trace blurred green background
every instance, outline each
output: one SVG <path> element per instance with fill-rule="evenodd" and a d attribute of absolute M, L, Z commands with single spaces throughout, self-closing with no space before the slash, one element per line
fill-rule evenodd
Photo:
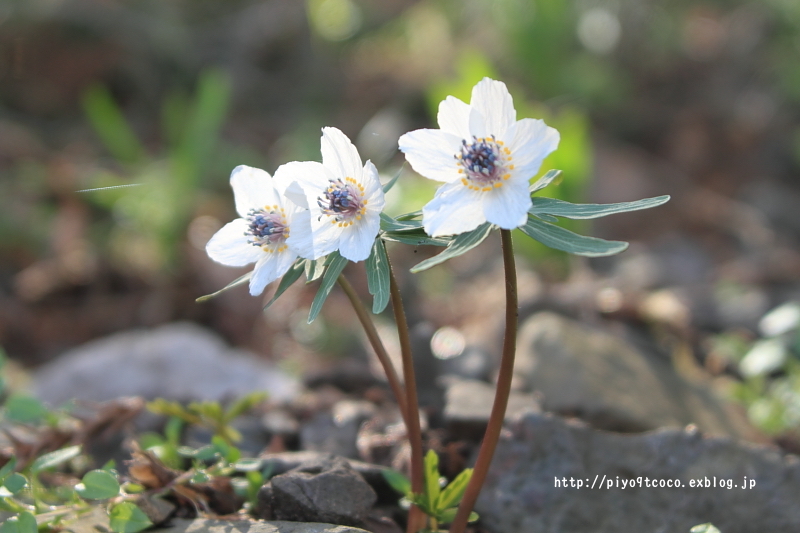
<path fill-rule="evenodd" d="M 599 276 L 647 278 L 656 266 L 663 272 L 654 282 L 613 286 L 623 297 L 670 289 L 677 294 L 703 292 L 735 309 L 753 293 L 759 303 L 745 321 L 704 316 L 702 305 L 691 307 L 696 360 L 713 374 L 732 377 L 746 406 L 761 402 L 753 417 L 776 434 L 795 426 L 800 414 L 800 341 L 786 340 L 776 363 L 750 375 L 738 366 L 763 333 L 757 322 L 770 308 L 800 300 L 800 184 L 800 3 L 795 0 L 722 0 L 661 2 L 630 0 L 4 0 L 0 1 L 0 343 L 12 357 L 30 365 L 44 362 L 70 346 L 125 328 L 188 318 L 211 326 L 232 341 L 274 355 L 271 331 L 296 327 L 292 306 L 308 305 L 306 294 L 288 302 L 284 321 L 260 315 L 261 302 L 240 292 L 208 304 L 194 304 L 194 298 L 218 289 L 238 274 L 209 262 L 202 249 L 212 234 L 235 215 L 227 178 L 235 165 L 248 164 L 272 171 L 289 160 L 319 159 L 320 127 L 332 125 L 344 131 L 387 177 L 403 166 L 395 141 L 406 130 L 434 126 L 437 103 L 449 93 L 468 101 L 472 85 L 486 75 L 508 83 L 519 117 L 541 118 L 561 132 L 561 145 L 541 169 L 562 168 L 564 178 L 545 193 L 572 202 L 613 202 L 671 193 L 674 201 L 661 209 L 570 227 L 576 231 L 635 242 L 633 250 L 659 249 L 648 262 L 577 261 L 517 238 L 522 265 L 553 284 L 574 280 L 589 269 Z M 418 209 L 430 198 L 436 186 L 406 168 L 388 203 L 392 214 Z M 323 341 L 328 348 L 347 345 L 334 326 L 297 334 Z M 421 287 L 452 287 L 459 278 L 446 270 L 421 278 Z M 599 311 L 612 316 L 621 308 L 599 303 Z"/>

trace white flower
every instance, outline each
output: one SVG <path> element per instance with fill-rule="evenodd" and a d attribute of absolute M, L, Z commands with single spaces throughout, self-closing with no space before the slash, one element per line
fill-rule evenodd
<path fill-rule="evenodd" d="M 529 181 L 537 173 L 544 158 L 557 148 L 559 140 L 558 131 L 545 125 L 542 120 L 524 119 L 517 121 L 512 99 L 504 83 L 485 78 L 473 88 L 470 105 L 450 96 L 440 103 L 437 119 L 441 130 L 421 129 L 404 134 L 399 140 L 399 146 L 414 170 L 427 178 L 446 183 L 436 191 L 435 198 L 423 208 L 423 222 L 426 232 L 433 237 L 468 232 L 487 221 L 505 229 L 513 229 L 525 223 L 531 203 L 528 187 Z"/>
<path fill-rule="evenodd" d="M 355 262 L 367 259 L 380 226 L 380 215 L 385 203 L 384 196 L 377 170 L 370 160 L 363 164 L 356 148 L 342 132 L 335 128 L 323 128 L 321 142 L 322 163 L 314 162 L 294 162 L 283 165 L 276 170 L 276 178 L 292 182 L 285 194 L 298 204 L 308 208 L 308 220 L 311 232 L 293 232 L 287 241 L 303 258 L 316 259 L 338 250 L 344 258 Z"/>
<path fill-rule="evenodd" d="M 249 284 L 250 294 L 255 296 L 262 293 L 267 284 L 281 277 L 290 267 L 298 256 L 285 241 L 297 231 L 308 231 L 304 216 L 298 216 L 303 210 L 282 195 L 289 184 L 271 176 L 266 171 L 246 166 L 238 166 L 233 170 L 230 180 L 233 189 L 236 209 L 241 217 L 229 223 L 217 232 L 206 245 L 206 251 L 210 258 L 224 265 L 240 267 L 256 262 Z"/>

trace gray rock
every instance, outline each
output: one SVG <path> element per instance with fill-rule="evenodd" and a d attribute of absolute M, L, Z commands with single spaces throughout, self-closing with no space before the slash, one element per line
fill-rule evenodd
<path fill-rule="evenodd" d="M 470 380 L 455 380 L 448 386 L 445 397 L 444 416 L 450 438 L 473 438 L 480 439 L 483 435 L 491 413 L 495 394 L 495 387 L 485 382 Z M 539 413 L 541 409 L 534 395 L 513 390 L 510 395 L 505 418 L 508 421 L 530 412 Z"/>
<path fill-rule="evenodd" d="M 140 396 L 150 399 L 157 397 L 181 400 L 219 400 L 238 397 L 253 391 L 268 391 L 273 401 L 284 401 L 293 397 L 299 388 L 297 380 L 276 368 L 261 361 L 249 352 L 230 348 L 215 334 L 199 326 L 189 323 L 176 323 L 149 330 L 128 331 L 97 340 L 69 351 L 35 372 L 32 379 L 32 390 L 36 396 L 52 404 L 64 402 L 73 398 L 92 401 L 103 401 L 123 396 Z"/>
<path fill-rule="evenodd" d="M 637 435 L 612 434 L 592 429 L 580 423 L 568 422 L 554 416 L 526 415 L 511 431 L 511 436 L 501 439 L 487 480 L 476 506 L 482 525 L 492 532 L 587 533 L 688 532 L 693 525 L 710 522 L 726 533 L 750 533 L 754 531 L 785 533 L 800 531 L 800 462 L 796 456 L 785 456 L 770 448 L 742 444 L 726 438 L 707 438 L 697 431 L 668 429 Z M 646 480 L 679 480 L 680 488 L 645 487 Z M 690 487 L 691 480 L 700 480 L 702 487 Z"/>
<path fill-rule="evenodd" d="M 325 452 L 340 456 L 351 458 L 358 458 L 357 438 L 359 429 L 362 423 L 376 414 L 377 410 L 374 404 L 367 401 L 347 400 L 341 400 L 333 406 L 331 413 L 319 413 L 300 428 L 300 436 L 301 448 L 307 450 Z"/>
<path fill-rule="evenodd" d="M 314 465 L 305 465 L 281 475 L 275 476 L 259 491 L 257 511 L 260 516 L 271 519 L 311 522 L 322 522 L 357 526 L 363 523 L 377 498 L 375 491 L 367 483 L 343 458 L 331 458 Z"/>
<path fill-rule="evenodd" d="M 694 423 L 703 431 L 717 435 L 760 440 L 760 435 L 751 427 L 742 414 L 715 397 L 709 388 L 687 382 L 676 373 L 668 360 L 638 349 L 629 343 L 606 332 L 592 328 L 553 313 L 544 312 L 531 316 L 520 328 L 513 386 L 518 390 L 537 391 L 543 394 L 542 407 L 547 411 L 582 418 L 598 428 L 616 431 L 643 431 L 664 427 L 682 427 Z"/>

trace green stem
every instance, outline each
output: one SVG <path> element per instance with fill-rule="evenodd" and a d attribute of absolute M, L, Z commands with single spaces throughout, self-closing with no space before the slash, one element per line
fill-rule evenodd
<path fill-rule="evenodd" d="M 506 309 L 506 324 L 502 354 L 494 403 L 483 441 L 481 445 L 472 476 L 469 482 L 449 533 L 463 533 L 488 472 L 501 432 L 510 393 L 516 347 L 518 315 L 517 281 L 512 242 L 510 230 L 501 230 L 504 263 L 505 267 Z"/>
<path fill-rule="evenodd" d="M 409 418 L 405 392 L 396 371 L 380 338 L 369 312 L 365 307 L 355 290 L 342 273 L 338 278 L 338 282 L 347 296 L 366 334 L 368 339 L 382 366 L 390 386 L 394 394 L 404 421 L 408 427 Z"/>
<path fill-rule="evenodd" d="M 424 473 L 422 447 L 422 437 L 420 425 L 415 373 L 411 349 L 410 336 L 399 287 L 389 260 L 390 293 L 392 305 L 401 348 L 404 381 L 406 393 L 406 409 L 407 415 L 406 424 L 411 452 L 411 480 L 412 492 L 416 494 L 422 494 L 424 490 Z M 419 508 L 412 504 L 408 519 L 407 533 L 415 533 L 424 527 L 425 516 Z"/>

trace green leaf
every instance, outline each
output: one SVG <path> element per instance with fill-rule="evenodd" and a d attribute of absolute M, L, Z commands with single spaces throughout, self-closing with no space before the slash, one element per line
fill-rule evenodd
<path fill-rule="evenodd" d="M 5 415 L 9 420 L 21 423 L 33 423 L 42 420 L 49 412 L 47 408 L 37 399 L 30 396 L 19 394 L 14 394 L 7 399 L 5 403 Z"/>
<path fill-rule="evenodd" d="M 411 273 L 416 273 L 432 267 L 452 258 L 463 254 L 479 245 L 491 232 L 493 225 L 487 222 L 472 231 L 458 235 L 452 241 L 445 250 L 437 255 L 418 264 L 411 269 Z"/>
<path fill-rule="evenodd" d="M 437 518 L 440 522 L 445 523 L 451 523 L 454 519 L 457 512 L 457 508 L 450 508 L 438 514 Z M 468 522 L 473 522 L 479 520 L 479 515 L 475 512 L 471 512 L 468 519 Z"/>
<path fill-rule="evenodd" d="M 404 221 L 411 220 L 422 217 L 422 210 L 412 212 L 408 213 L 399 215 L 394 219 L 398 221 Z"/>
<path fill-rule="evenodd" d="M 575 204 L 551 198 L 537 197 L 532 198 L 533 205 L 529 211 L 532 215 L 540 216 L 544 214 L 576 219 L 588 219 L 597 218 L 613 214 L 652 208 L 664 204 L 669 200 L 671 196 L 666 195 L 637 201 L 609 204 Z"/>
<path fill-rule="evenodd" d="M 370 256 L 366 259 L 366 269 L 369 293 L 373 295 L 373 304 L 372 313 L 377 314 L 382 312 L 388 304 L 390 296 L 390 268 L 383 240 L 375 238 Z"/>
<path fill-rule="evenodd" d="M 263 461 L 261 459 L 253 458 L 245 458 L 237 461 L 232 465 L 236 471 L 243 472 L 248 472 L 257 471 L 261 469 Z"/>
<path fill-rule="evenodd" d="M 2 486 L 8 490 L 12 495 L 16 494 L 24 488 L 28 483 L 26 478 L 21 474 L 17 473 L 13 473 L 6 478 L 3 483 Z"/>
<path fill-rule="evenodd" d="M 221 289 L 213 293 L 199 297 L 195 301 L 199 303 L 209 300 L 230 289 L 249 282 L 253 272 L 250 271 L 230 283 Z"/>
<path fill-rule="evenodd" d="M 401 175 L 405 166 L 405 161 L 393 178 L 383 186 L 383 190 L 384 194 L 388 193 L 392 188 L 395 184 Z"/>
<path fill-rule="evenodd" d="M 88 89 L 84 95 L 83 100 L 84 109 L 94 129 L 109 152 L 120 162 L 126 164 L 134 164 L 140 162 L 144 159 L 145 151 L 124 116 L 122 112 L 115 102 L 109 90 L 102 86 L 96 85 Z"/>
<path fill-rule="evenodd" d="M 68 461 L 77 456 L 81 453 L 81 445 L 76 445 L 51 452 L 40 457 L 33 463 L 30 469 L 32 474 L 36 474 L 44 470 L 58 466 Z"/>
<path fill-rule="evenodd" d="M 394 232 L 419 230 L 423 228 L 422 222 L 418 220 L 396 220 L 382 212 L 380 215 L 380 226 L 381 230 Z"/>
<path fill-rule="evenodd" d="M 326 261 L 328 258 L 327 256 L 318 260 L 305 260 L 305 267 L 306 283 L 312 282 L 320 278 L 324 274 Z"/>
<path fill-rule="evenodd" d="M 439 502 L 438 510 L 441 511 L 457 506 L 460 502 L 462 498 L 473 472 L 473 469 L 467 468 L 460 473 L 456 478 L 452 480 L 442 492 Z"/>
<path fill-rule="evenodd" d="M 388 231 L 380 234 L 380 238 L 385 241 L 398 242 L 415 246 L 429 245 L 436 246 L 447 246 L 453 241 L 453 237 L 442 237 L 434 238 L 430 237 L 421 229 L 416 231 L 408 231 L 398 232 Z"/>
<path fill-rule="evenodd" d="M 321 311 L 324 302 L 330 293 L 333 287 L 348 261 L 337 252 L 328 255 L 329 259 L 326 261 L 327 266 L 317 293 L 312 303 L 308 320 L 309 324 L 313 322 Z"/>
<path fill-rule="evenodd" d="M 226 411 L 224 416 L 225 420 L 229 422 L 243 414 L 266 400 L 268 396 L 267 392 L 259 391 L 258 391 L 247 394 L 238 400 Z"/>
<path fill-rule="evenodd" d="M 119 494 L 120 486 L 116 475 L 106 470 L 93 470 L 84 475 L 81 483 L 75 486 L 75 490 L 82 498 L 87 499 L 101 500 L 114 497 Z"/>
<path fill-rule="evenodd" d="M 519 228 L 528 236 L 550 247 L 578 255 L 593 257 L 613 255 L 622 251 L 628 247 L 628 243 L 621 241 L 608 241 L 597 238 L 579 235 L 558 226 L 540 220 L 529 215 L 527 223 Z"/>
<path fill-rule="evenodd" d="M 389 469 L 384 469 L 380 471 L 385 479 L 393 489 L 404 496 L 408 496 L 411 492 L 411 482 L 406 476 L 399 472 Z"/>
<path fill-rule="evenodd" d="M 439 480 L 440 476 L 438 468 L 439 457 L 433 450 L 429 450 L 424 458 L 425 488 L 425 493 L 429 509 L 434 512 L 438 509 L 441 489 Z"/>
<path fill-rule="evenodd" d="M 532 194 L 546 187 L 561 174 L 561 170 L 554 170 L 549 171 L 532 185 L 531 185 L 529 189 L 531 194 Z"/>
<path fill-rule="evenodd" d="M 17 461 L 16 456 L 11 456 L 11 457 L 1 469 L 0 467 L 0 481 L 4 480 L 6 476 L 8 476 L 14 469 L 16 465 Z"/>
<path fill-rule="evenodd" d="M 16 516 L 13 516 L 0 525 L 0 533 L 37 533 L 38 529 L 37 523 L 34 515 L 27 511 L 23 511 Z"/>
<path fill-rule="evenodd" d="M 110 521 L 110 528 L 117 533 L 137 533 L 153 525 L 144 512 L 134 504 L 129 502 L 123 502 L 112 507 L 109 513 Z"/>
<path fill-rule="evenodd" d="M 264 309 L 266 309 L 272 305 L 289 287 L 297 281 L 303 272 L 308 261 L 302 259 L 298 259 L 283 276 L 279 283 L 275 293 L 270 300 L 265 306 Z"/>
<path fill-rule="evenodd" d="M 720 533 L 720 530 L 710 523 L 707 523 L 694 526 L 690 529 L 690 533 Z"/>

